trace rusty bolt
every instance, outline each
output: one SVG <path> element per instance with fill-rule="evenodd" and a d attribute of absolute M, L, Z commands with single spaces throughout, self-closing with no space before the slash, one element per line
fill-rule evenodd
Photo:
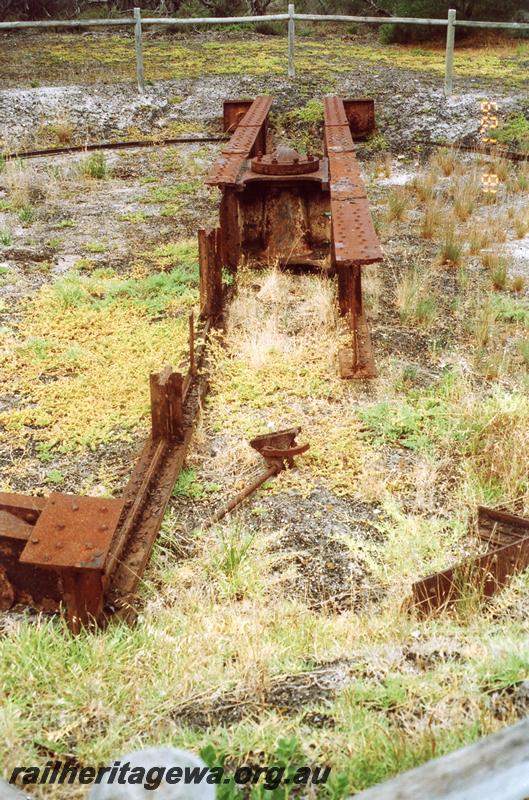
<path fill-rule="evenodd" d="M 63 523 L 57 523 L 56 526 L 57 529 L 62 530 L 65 528 L 65 524 Z"/>
<path fill-rule="evenodd" d="M 79 508 L 79 507 L 78 503 L 73 502 L 71 507 L 73 511 L 77 511 Z"/>
<path fill-rule="evenodd" d="M 90 550 L 94 549 L 94 545 L 91 543 L 85 543 L 85 549 Z"/>
<path fill-rule="evenodd" d="M 105 506 L 103 506 L 99 508 L 100 513 L 106 513 L 108 510 L 109 509 Z"/>
<path fill-rule="evenodd" d="M 63 548 L 63 544 L 61 542 L 57 542 L 55 545 L 55 549 L 60 550 Z"/>
<path fill-rule="evenodd" d="M 108 530 L 108 526 L 107 524 L 103 524 L 99 526 L 99 530 L 106 531 L 104 530 Z"/>
<path fill-rule="evenodd" d="M 36 537 L 32 537 L 34 538 L 31 538 L 31 543 L 34 544 L 38 544 L 40 540 Z"/>

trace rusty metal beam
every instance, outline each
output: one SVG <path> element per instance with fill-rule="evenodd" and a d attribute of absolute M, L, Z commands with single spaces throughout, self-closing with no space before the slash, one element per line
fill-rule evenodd
<path fill-rule="evenodd" d="M 515 573 L 525 570 L 529 565 L 529 519 L 485 507 L 478 507 L 478 535 L 481 540 L 489 543 L 491 549 L 484 554 L 468 559 L 448 569 L 427 577 L 413 584 L 410 607 L 424 615 L 456 607 L 470 590 L 476 592 L 484 599 L 491 597 L 507 584 Z"/>
<path fill-rule="evenodd" d="M 342 349 L 338 355 L 340 373 L 343 378 L 370 379 L 376 376 L 370 332 L 363 308 L 360 266 L 381 261 L 383 256 L 378 238 L 372 222 L 365 185 L 356 157 L 350 123 L 355 107 L 358 114 L 372 105 L 355 106 L 352 100 L 346 108 L 345 101 L 335 96 L 327 96 L 324 103 L 324 142 L 329 164 L 329 180 L 332 227 L 332 261 L 338 276 L 338 301 L 341 314 L 348 317 L 352 333 L 352 347 Z"/>

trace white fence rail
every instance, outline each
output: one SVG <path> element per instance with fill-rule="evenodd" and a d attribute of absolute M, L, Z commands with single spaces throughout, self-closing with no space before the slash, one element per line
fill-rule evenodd
<path fill-rule="evenodd" d="M 447 97 L 453 92 L 453 74 L 455 27 L 487 28 L 529 31 L 529 23 L 476 21 L 456 19 L 456 10 L 450 8 L 446 19 L 430 19 L 410 17 L 386 17 L 335 15 L 326 15 L 295 13 L 295 4 L 288 4 L 288 13 L 257 16 L 189 18 L 156 18 L 142 17 L 140 8 L 134 8 L 134 16 L 115 19 L 90 19 L 0 22 L 0 30 L 10 30 L 34 28 L 85 28 L 107 26 L 133 26 L 135 35 L 136 65 L 138 89 L 141 94 L 145 91 L 145 87 L 142 31 L 144 26 L 184 26 L 238 24 L 249 24 L 264 21 L 288 21 L 288 77 L 295 78 L 295 21 L 362 23 L 375 24 L 402 24 L 434 26 L 447 26 L 444 92 Z"/>

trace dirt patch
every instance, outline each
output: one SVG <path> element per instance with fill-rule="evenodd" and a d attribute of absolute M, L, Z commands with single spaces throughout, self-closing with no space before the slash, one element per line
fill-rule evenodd
<path fill-rule="evenodd" d="M 354 670 L 351 664 L 343 662 L 325 668 L 292 675 L 283 675 L 272 678 L 268 687 L 263 689 L 262 696 L 258 697 L 255 692 L 233 691 L 211 695 L 207 700 L 197 701 L 183 704 L 173 711 L 171 716 L 181 724 L 200 729 L 219 724 L 234 725 L 244 719 L 259 719 L 264 710 L 274 710 L 282 714 L 295 714 L 303 707 L 320 704 L 331 700 L 353 680 Z"/>
<path fill-rule="evenodd" d="M 348 608 L 361 608 L 371 601 L 380 600 L 382 592 L 373 585 L 369 569 L 363 557 L 354 547 L 355 540 L 380 542 L 381 536 L 375 524 L 382 514 L 379 507 L 338 497 L 324 488 L 318 488 L 307 497 L 294 493 L 272 495 L 255 500 L 252 508 L 245 513 L 245 523 L 262 534 L 269 534 L 274 542 L 268 547 L 273 554 L 281 554 L 279 569 L 288 573 L 294 568 L 294 575 L 288 577 L 285 589 L 290 596 L 294 595 L 304 599 L 311 608 L 338 611 Z"/>

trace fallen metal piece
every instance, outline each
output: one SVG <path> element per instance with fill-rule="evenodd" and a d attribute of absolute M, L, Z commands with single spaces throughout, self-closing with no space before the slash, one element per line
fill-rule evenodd
<path fill-rule="evenodd" d="M 70 629 L 76 634 L 84 626 L 102 623 L 112 615 L 127 619 L 133 615 L 135 594 L 150 555 L 175 483 L 184 461 L 207 386 L 206 378 L 198 373 L 204 355 L 205 343 L 196 351 L 194 339 L 194 323 L 190 320 L 190 367 L 185 378 L 170 367 L 150 376 L 152 429 L 122 496 L 119 500 L 53 493 L 47 499 L 0 492 L 0 610 L 6 610 L 19 603 L 45 611 L 57 611 L 64 604 Z"/>
<path fill-rule="evenodd" d="M 203 529 L 209 528 L 223 518 L 268 480 L 278 474 L 286 468 L 293 468 L 295 457 L 304 453 L 308 450 L 310 445 L 306 443 L 301 445 L 297 444 L 296 439 L 301 430 L 300 426 L 276 432 L 266 434 L 256 437 L 250 441 L 250 445 L 262 455 L 268 465 L 268 469 L 247 486 L 199 527 Z"/>
<path fill-rule="evenodd" d="M 470 589 L 479 593 L 483 599 L 491 597 L 509 582 L 513 575 L 526 569 L 529 565 L 529 519 L 486 507 L 478 507 L 478 537 L 491 548 L 485 554 L 468 559 L 449 569 L 436 573 L 413 584 L 410 607 L 425 615 L 454 607 L 463 599 Z"/>

